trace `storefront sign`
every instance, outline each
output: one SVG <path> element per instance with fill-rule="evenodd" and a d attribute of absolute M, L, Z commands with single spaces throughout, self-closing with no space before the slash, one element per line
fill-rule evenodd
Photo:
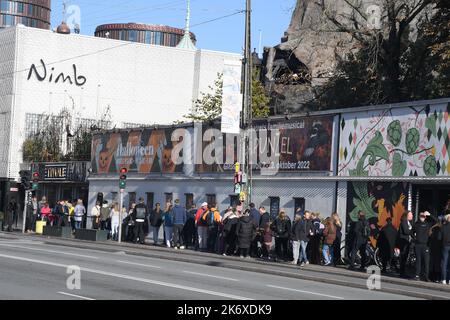
<path fill-rule="evenodd" d="M 46 81 L 57 84 L 60 83 L 68 83 L 71 85 L 75 84 L 77 86 L 82 86 L 86 84 L 87 79 L 83 76 L 78 74 L 77 67 L 74 63 L 72 66 L 73 70 L 71 74 L 66 74 L 63 72 L 57 72 L 53 66 L 48 72 L 47 66 L 42 58 L 40 61 L 42 69 L 41 67 L 38 72 L 38 67 L 34 64 L 31 65 L 28 75 L 27 80 L 30 80 L 33 74 L 33 73 L 38 81 L 42 82 Z"/>
<path fill-rule="evenodd" d="M 65 164 L 58 165 L 60 164 L 56 165 L 46 165 L 45 167 L 44 176 L 44 180 L 48 181 L 67 180 L 67 165 Z"/>

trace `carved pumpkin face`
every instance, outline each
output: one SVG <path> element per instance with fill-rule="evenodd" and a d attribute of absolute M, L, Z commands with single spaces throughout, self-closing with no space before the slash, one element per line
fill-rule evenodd
<path fill-rule="evenodd" d="M 98 159 L 99 165 L 99 172 L 102 173 L 106 173 L 110 170 L 109 169 L 112 159 L 112 155 L 110 152 L 106 151 L 102 151 L 99 155 L 99 161 Z"/>
<path fill-rule="evenodd" d="M 166 172 L 172 173 L 175 172 L 175 165 L 171 158 L 172 150 L 173 149 L 165 148 L 164 147 L 163 156 L 163 171 Z"/>

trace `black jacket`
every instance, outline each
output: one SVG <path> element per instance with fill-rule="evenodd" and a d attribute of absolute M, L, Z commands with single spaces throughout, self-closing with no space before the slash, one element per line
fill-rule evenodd
<path fill-rule="evenodd" d="M 370 232 L 370 227 L 368 221 L 365 219 L 359 219 L 358 221 L 354 222 L 352 230 L 352 238 L 355 244 L 358 246 L 362 245 L 368 241 Z"/>
<path fill-rule="evenodd" d="M 380 231 L 377 243 L 378 248 L 383 251 L 392 253 L 394 249 L 396 242 L 397 236 L 397 232 L 396 228 L 391 224 L 393 223 L 387 223 Z"/>
<path fill-rule="evenodd" d="M 148 217 L 148 213 L 146 204 L 142 203 L 140 203 L 136 205 L 133 211 L 132 216 L 133 221 L 135 221 L 138 219 L 142 219 L 145 221 Z"/>
<path fill-rule="evenodd" d="M 402 219 L 400 225 L 398 232 L 398 240 L 400 240 L 410 242 L 411 233 L 412 229 L 409 228 L 408 221 L 407 219 Z M 412 223 L 410 222 L 411 223 L 411 227 L 412 227 Z"/>
<path fill-rule="evenodd" d="M 266 212 L 261 216 L 259 225 L 259 229 L 265 229 L 267 223 L 270 223 L 270 214 L 267 212 Z"/>
<path fill-rule="evenodd" d="M 414 238 L 415 244 L 428 245 L 431 233 L 430 232 L 433 225 L 435 224 L 436 220 L 433 216 L 429 216 L 429 219 L 426 219 L 423 223 L 419 220 L 414 224 L 411 233 L 413 240 Z"/>
<path fill-rule="evenodd" d="M 441 233 L 442 241 L 443 246 L 450 246 L 450 223 L 444 223 L 441 229 Z"/>
<path fill-rule="evenodd" d="M 274 232 L 274 236 L 277 238 L 289 238 L 291 230 L 291 223 L 288 217 L 285 218 L 287 219 L 282 220 L 278 218 L 276 218 L 271 226 L 271 230 Z"/>
<path fill-rule="evenodd" d="M 236 234 L 238 238 L 238 244 L 239 248 L 247 249 L 251 247 L 251 243 L 255 237 L 256 233 L 256 227 L 253 220 L 250 216 L 244 216 L 240 218 L 236 228 Z"/>
<path fill-rule="evenodd" d="M 151 226 L 156 227 L 160 227 L 162 224 L 162 218 L 163 212 L 161 209 L 158 213 L 156 210 L 152 210 L 152 211 L 150 214 L 150 222 Z"/>
<path fill-rule="evenodd" d="M 310 233 L 314 231 L 314 227 L 311 220 L 307 220 L 303 219 L 302 220 L 294 223 L 292 229 L 292 239 L 295 241 L 308 241 L 310 236 Z"/>

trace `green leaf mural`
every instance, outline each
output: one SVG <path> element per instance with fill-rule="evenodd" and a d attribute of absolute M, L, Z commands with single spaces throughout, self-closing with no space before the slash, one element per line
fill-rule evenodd
<path fill-rule="evenodd" d="M 366 182 L 355 182 L 352 184 L 357 197 L 353 198 L 353 203 L 355 207 L 349 214 L 352 220 L 355 221 L 358 219 L 358 212 L 363 211 L 368 219 L 374 217 L 378 217 L 377 213 L 373 210 L 372 205 L 375 200 L 375 197 L 369 196 Z"/>
<path fill-rule="evenodd" d="M 386 148 L 383 144 L 383 137 L 382 135 L 378 130 L 375 134 L 374 138 L 370 141 L 366 148 L 365 152 L 364 152 L 360 161 L 364 162 L 366 157 L 369 157 L 369 165 L 374 166 L 377 160 L 377 157 L 384 160 L 388 161 L 389 159 L 389 154 Z"/>
<path fill-rule="evenodd" d="M 387 130 L 387 135 L 388 139 L 393 145 L 397 147 L 400 143 L 402 138 L 402 131 L 401 124 L 399 120 L 395 120 L 390 123 Z"/>
<path fill-rule="evenodd" d="M 436 176 L 437 172 L 437 166 L 436 159 L 434 156 L 430 156 L 426 158 L 424 162 L 424 168 L 423 166 L 424 171 L 427 176 Z"/>
<path fill-rule="evenodd" d="M 393 176 L 397 176 L 398 177 L 403 176 L 407 168 L 407 162 L 406 160 L 402 160 L 401 156 L 399 153 L 395 153 L 393 157 L 393 161 L 392 174 Z"/>
<path fill-rule="evenodd" d="M 409 129 L 406 135 L 406 139 L 405 143 L 406 145 L 406 149 L 407 153 L 411 155 L 415 153 L 419 146 L 420 134 L 417 128 L 412 128 L 410 129 Z"/>

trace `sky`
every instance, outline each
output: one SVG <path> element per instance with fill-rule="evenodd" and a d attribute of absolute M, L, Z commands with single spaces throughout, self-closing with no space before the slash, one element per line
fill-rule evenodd
<path fill-rule="evenodd" d="M 174 27 L 184 28 L 186 13 L 186 0 L 71 0 L 66 2 L 69 9 L 66 16 L 68 21 L 73 17 L 78 16 L 72 9 L 79 8 L 81 34 L 93 36 L 96 26 L 108 23 L 126 23 L 130 22 L 167 25 Z M 191 0 L 191 31 L 196 34 L 198 48 L 211 50 L 238 53 L 242 53 L 244 44 L 245 13 L 233 14 L 245 8 L 245 0 Z M 297 0 L 252 0 L 252 47 L 258 51 L 265 46 L 274 46 L 280 43 L 281 38 L 289 25 L 293 8 Z M 64 0 L 52 0 L 52 29 L 56 28 L 62 21 Z M 214 21 L 210 21 L 227 15 L 233 15 Z M 260 35 L 262 35 L 262 40 L 260 43 Z"/>

